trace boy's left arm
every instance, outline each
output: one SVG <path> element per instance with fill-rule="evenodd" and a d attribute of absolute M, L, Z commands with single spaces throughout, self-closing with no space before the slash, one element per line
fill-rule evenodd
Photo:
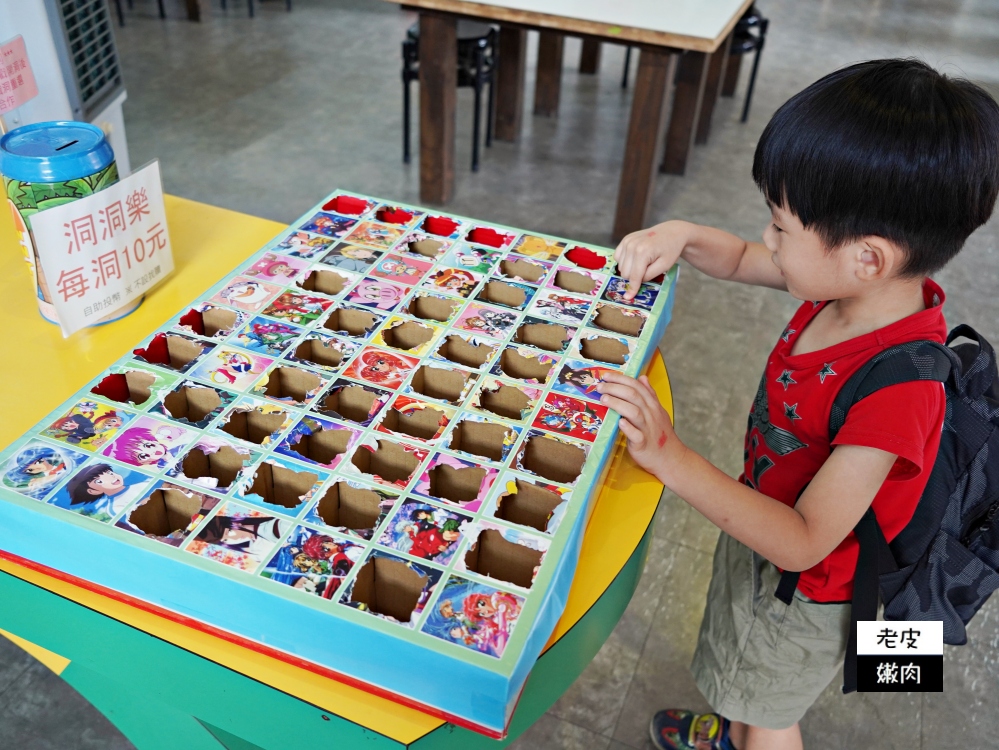
<path fill-rule="evenodd" d="M 603 394 L 600 401 L 622 415 L 620 426 L 628 441 L 629 451 L 636 462 L 723 530 L 782 569 L 797 571 L 809 569 L 830 554 L 853 529 L 873 500 L 896 460 L 896 454 L 870 447 L 849 445 L 837 445 L 793 508 L 752 489 L 727 475 L 681 442 L 647 377 L 643 376 L 638 380 L 609 372 L 597 389 Z"/>

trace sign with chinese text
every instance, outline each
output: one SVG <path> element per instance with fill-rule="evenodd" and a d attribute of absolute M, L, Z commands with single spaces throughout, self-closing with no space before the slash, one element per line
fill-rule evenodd
<path fill-rule="evenodd" d="M 38 95 L 38 89 L 29 62 L 23 37 L 19 35 L 0 45 L 0 116 L 20 106 Z"/>
<path fill-rule="evenodd" d="M 169 274 L 173 268 L 158 162 L 154 161 L 129 177 L 91 196 L 40 212 L 32 217 L 32 226 L 39 257 L 64 336 L 96 322 L 141 296 Z"/>
<path fill-rule="evenodd" d="M 857 683 L 859 692 L 942 692 L 943 668 L 943 623 L 939 621 L 859 621 L 857 625 Z"/>

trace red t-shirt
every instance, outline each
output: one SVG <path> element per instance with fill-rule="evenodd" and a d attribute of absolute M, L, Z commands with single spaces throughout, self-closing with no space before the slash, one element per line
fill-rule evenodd
<path fill-rule="evenodd" d="M 828 433 L 831 407 L 840 387 L 871 358 L 889 347 L 914 340 L 945 341 L 947 331 L 942 311 L 944 295 L 938 284 L 928 279 L 923 286 L 926 309 L 881 329 L 822 350 L 791 356 L 794 340 L 826 303 L 804 302 L 797 311 L 771 353 L 752 408 L 746 437 L 743 482 L 791 507 L 836 446 L 847 444 L 877 448 L 899 456 L 871 506 L 888 541 L 892 540 L 910 520 L 927 481 L 937 452 L 945 408 L 943 384 L 924 380 L 887 387 L 856 403 L 851 410 L 831 447 Z M 808 597 L 819 602 L 848 601 L 851 597 L 859 545 L 852 531 L 823 561 L 801 573 L 797 588 Z"/>

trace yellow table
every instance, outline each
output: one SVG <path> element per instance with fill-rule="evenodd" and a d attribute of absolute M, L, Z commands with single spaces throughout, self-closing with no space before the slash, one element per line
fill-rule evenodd
<path fill-rule="evenodd" d="M 0 560 L 0 600 L 14 604 L 0 608 L 0 631 L 34 654 L 98 707 L 142 750 L 218 748 L 220 743 L 231 750 L 322 746 L 390 748 L 499 748 L 505 744 L 450 725 L 421 712 L 319 676 L 311 672 L 199 630 L 194 623 L 178 623 L 82 587 L 55 572 Z M 6 446 L 285 227 L 275 223 L 167 195 L 167 212 L 177 271 L 153 291 L 137 311 L 122 320 L 63 339 L 57 327 L 43 321 L 35 310 L 30 274 L 19 253 L 9 215 L 0 217 L 0 298 L 7 303 L 0 343 L 7 354 L 0 366 L 8 410 L 0 427 L 0 447 Z M 530 677 L 511 725 L 509 742 L 534 722 L 581 673 L 613 628 L 630 599 L 642 570 L 662 487 L 651 476 L 636 467 L 619 444 L 583 541 L 580 560 L 565 612 Z M 669 381 L 658 354 L 648 372 L 667 410 L 673 412 Z"/>

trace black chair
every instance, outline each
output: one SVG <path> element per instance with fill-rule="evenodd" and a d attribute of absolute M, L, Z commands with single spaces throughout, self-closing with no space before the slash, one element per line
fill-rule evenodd
<path fill-rule="evenodd" d="M 479 165 L 479 143 L 482 89 L 488 84 L 487 115 L 485 146 L 491 147 L 493 133 L 494 81 L 498 60 L 498 28 L 489 25 L 460 19 L 457 24 L 457 87 L 472 87 L 475 93 L 473 127 L 472 171 L 477 173 Z M 411 106 L 410 83 L 419 78 L 419 25 L 415 24 L 407 30 L 406 38 L 402 45 L 403 117 L 403 161 L 408 164 L 411 158 L 410 143 L 410 112 Z"/>
<path fill-rule="evenodd" d="M 745 123 L 747 120 L 756 78 L 761 53 L 764 46 L 769 22 L 759 11 L 754 3 L 735 25 L 732 41 L 729 52 L 730 56 L 740 56 L 751 52 L 755 52 L 753 64 L 748 84 L 747 91 L 740 122 Z"/>

